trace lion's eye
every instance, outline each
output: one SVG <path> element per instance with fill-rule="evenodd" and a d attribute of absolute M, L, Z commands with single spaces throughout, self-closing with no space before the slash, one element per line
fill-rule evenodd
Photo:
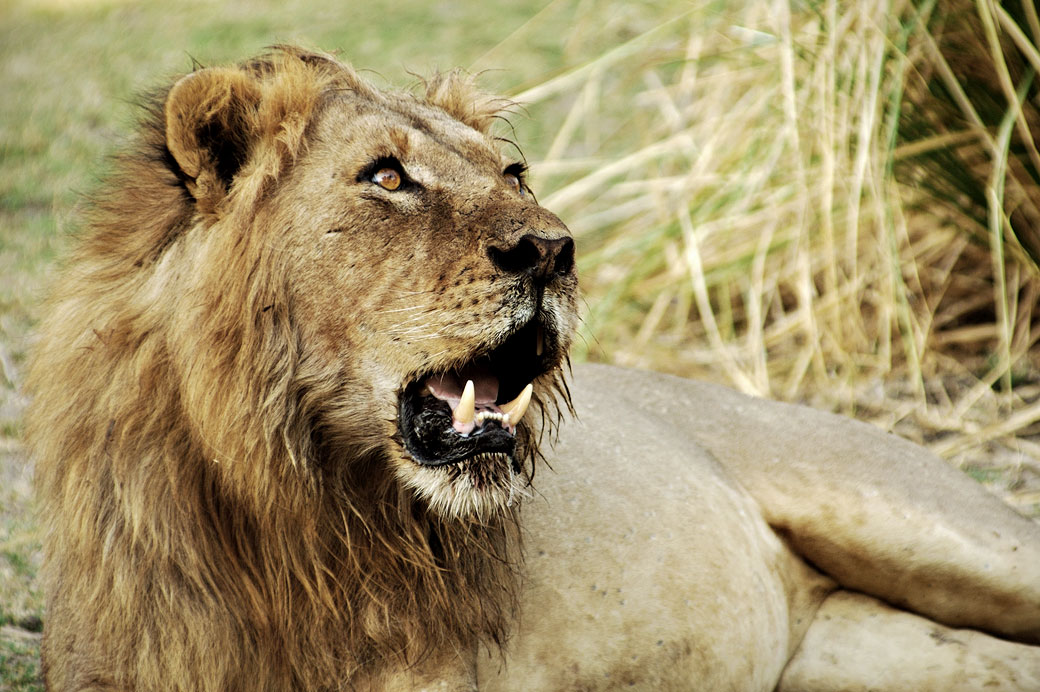
<path fill-rule="evenodd" d="M 411 186 L 412 182 L 406 174 L 399 160 L 393 156 L 381 156 L 374 159 L 358 173 L 357 179 L 358 183 L 373 183 L 388 191 L 394 191 Z"/>
<path fill-rule="evenodd" d="M 524 195 L 526 190 L 524 183 L 524 175 L 527 169 L 526 165 L 520 161 L 507 166 L 503 172 L 503 176 L 507 184 L 520 195 Z"/>
<path fill-rule="evenodd" d="M 376 184 L 389 191 L 397 190 L 401 186 L 402 180 L 401 173 L 393 168 L 382 168 L 374 173 L 371 179 Z"/>
<path fill-rule="evenodd" d="M 506 173 L 504 177 L 507 184 L 517 192 L 523 195 L 523 188 L 520 179 L 516 174 L 510 173 Z"/>

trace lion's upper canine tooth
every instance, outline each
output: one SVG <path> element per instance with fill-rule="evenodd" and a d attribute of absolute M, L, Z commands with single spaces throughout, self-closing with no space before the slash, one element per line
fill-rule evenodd
<path fill-rule="evenodd" d="M 536 332 L 536 356 L 541 357 L 544 351 L 544 331 L 542 326 L 538 326 Z"/>
<path fill-rule="evenodd" d="M 467 380 L 461 397 L 458 404 L 453 412 L 453 418 L 455 422 L 467 426 L 473 423 L 475 418 L 475 387 L 472 380 Z"/>
<path fill-rule="evenodd" d="M 525 413 L 530 403 L 533 391 L 533 385 L 529 383 L 513 401 L 500 405 L 500 409 L 507 414 L 509 425 L 515 426 L 521 419 Z"/>

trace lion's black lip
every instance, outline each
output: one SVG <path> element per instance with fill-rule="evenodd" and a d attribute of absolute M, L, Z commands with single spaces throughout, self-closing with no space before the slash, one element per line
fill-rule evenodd
<path fill-rule="evenodd" d="M 426 466 L 446 466 L 483 454 L 503 454 L 513 457 L 516 450 L 516 437 L 494 421 L 489 421 L 469 434 L 462 435 L 453 428 L 451 409 L 447 403 L 430 395 L 425 387 L 426 380 L 441 373 L 425 372 L 416 375 L 399 393 L 398 428 L 405 451 L 416 463 Z M 536 319 L 527 323 L 496 347 L 475 355 L 469 362 L 459 366 L 456 371 L 472 365 L 492 373 L 498 382 L 498 404 L 510 401 L 517 397 L 526 385 L 554 367 L 556 362 L 555 335 L 547 332 L 542 324 Z"/>
<path fill-rule="evenodd" d="M 425 466 L 442 466 L 460 462 L 479 454 L 500 453 L 512 457 L 515 451 L 516 438 L 492 420 L 466 436 L 453 429 L 451 412 L 448 404 L 433 397 L 420 395 L 421 382 L 415 382 L 405 389 L 399 400 L 399 426 L 406 451 L 418 463 Z"/>

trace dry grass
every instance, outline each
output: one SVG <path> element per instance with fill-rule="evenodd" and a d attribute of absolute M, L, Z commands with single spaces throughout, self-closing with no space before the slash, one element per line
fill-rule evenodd
<path fill-rule="evenodd" d="M 1040 371 L 1037 358 L 1040 242 L 1040 161 L 1033 139 L 1040 136 L 1035 70 L 1040 66 L 1035 13 L 1002 8 L 991 2 L 821 2 L 807 6 L 780 0 L 743 5 L 704 4 L 666 18 L 579 68 L 517 93 L 540 118 L 562 123 L 534 162 L 543 203 L 565 218 L 578 238 L 588 307 L 578 356 L 723 380 L 749 393 L 801 401 L 864 418 L 918 440 L 990 482 L 1027 513 L 1040 514 Z"/>

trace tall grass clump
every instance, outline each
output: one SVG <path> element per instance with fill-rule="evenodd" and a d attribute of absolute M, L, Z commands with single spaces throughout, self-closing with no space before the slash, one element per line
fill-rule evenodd
<path fill-rule="evenodd" d="M 684 4 L 633 31 L 631 37 L 582 65 L 517 91 L 535 121 L 556 123 L 530 153 L 543 203 L 566 219 L 577 237 L 587 306 L 578 356 L 724 380 L 749 393 L 807 402 L 866 418 L 919 439 L 947 456 L 988 453 L 995 442 L 1021 462 L 1035 465 L 1040 448 L 1028 439 L 1040 431 L 1040 381 L 1037 358 L 1040 238 L 1040 117 L 1037 82 L 1039 25 L 1032 4 L 923 0 L 790 1 Z"/>

